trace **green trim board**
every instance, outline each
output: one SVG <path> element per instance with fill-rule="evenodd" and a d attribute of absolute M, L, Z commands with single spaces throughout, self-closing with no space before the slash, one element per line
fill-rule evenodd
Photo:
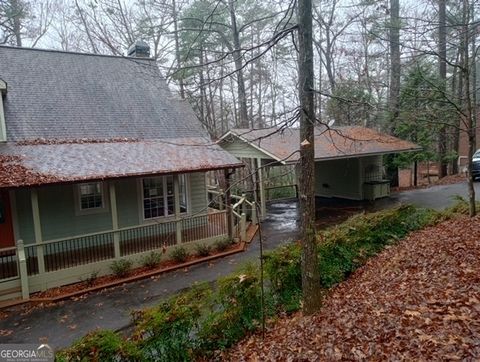
<path fill-rule="evenodd" d="M 234 156 L 238 158 L 242 158 L 263 159 L 279 161 L 275 156 L 269 154 L 265 151 L 237 135 L 228 133 L 219 141 L 220 146 L 225 150 L 230 153 Z"/>

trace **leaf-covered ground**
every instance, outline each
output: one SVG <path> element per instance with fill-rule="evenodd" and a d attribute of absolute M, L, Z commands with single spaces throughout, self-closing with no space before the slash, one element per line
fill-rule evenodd
<path fill-rule="evenodd" d="M 300 313 L 284 318 L 269 326 L 264 341 L 259 333 L 251 336 L 222 356 L 227 360 L 243 361 L 272 360 L 310 360 L 314 361 L 347 360 L 480 360 L 480 217 L 471 218 L 463 217 L 454 219 L 412 234 L 397 245 L 390 247 L 369 262 L 327 295 L 322 310 L 314 317 L 303 317 Z"/>

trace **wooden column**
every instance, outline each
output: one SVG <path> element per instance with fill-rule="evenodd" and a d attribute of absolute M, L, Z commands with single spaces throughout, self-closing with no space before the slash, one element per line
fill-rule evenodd
<path fill-rule="evenodd" d="M 182 227 L 180 203 L 180 190 L 179 177 L 177 174 L 173 176 L 174 184 L 174 200 L 175 204 L 174 205 L 176 224 L 176 243 L 179 244 L 182 242 Z"/>
<path fill-rule="evenodd" d="M 258 181 L 259 185 L 260 208 L 260 220 L 264 220 L 266 216 L 266 202 L 264 186 L 263 173 L 261 158 L 257 158 Z"/>
<path fill-rule="evenodd" d="M 120 244 L 120 236 L 118 232 L 119 227 L 118 220 L 117 202 L 116 197 L 116 191 L 114 182 L 110 180 L 109 185 L 109 195 L 111 212 L 112 224 L 112 229 L 114 232 L 113 236 L 114 240 L 114 255 L 115 259 L 119 259 L 121 257 Z"/>
<path fill-rule="evenodd" d="M 27 301 L 29 298 L 29 290 L 28 277 L 26 257 L 25 254 L 23 240 L 19 239 L 16 243 L 17 250 L 17 254 L 19 270 L 19 274 L 21 283 L 22 299 Z"/>
<path fill-rule="evenodd" d="M 36 244 L 40 244 L 37 247 L 37 260 L 38 264 L 39 274 L 45 273 L 44 252 L 42 242 L 43 242 L 42 237 L 41 222 L 39 208 L 38 198 L 38 194 L 37 189 L 33 188 L 31 190 L 31 201 L 33 221 L 35 242 Z"/>

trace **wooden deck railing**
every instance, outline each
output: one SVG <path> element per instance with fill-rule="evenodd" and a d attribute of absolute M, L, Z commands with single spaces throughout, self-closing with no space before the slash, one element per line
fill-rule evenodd
<path fill-rule="evenodd" d="M 17 252 L 16 247 L 11 247 L 5 248 L 0 249 L 0 280 L 5 279 L 11 278 L 18 277 L 17 256 Z"/>
<path fill-rule="evenodd" d="M 255 203 L 250 201 L 245 193 L 240 196 L 233 194 L 230 195 L 231 199 L 232 225 L 232 229 L 235 237 L 239 238 L 241 240 L 245 240 L 246 236 L 247 218 L 255 224 L 258 222 L 257 215 L 257 211 Z M 212 186 L 208 186 L 207 190 L 209 203 L 210 207 L 215 207 L 221 210 L 226 206 L 225 198 L 225 194 L 222 190 Z"/>

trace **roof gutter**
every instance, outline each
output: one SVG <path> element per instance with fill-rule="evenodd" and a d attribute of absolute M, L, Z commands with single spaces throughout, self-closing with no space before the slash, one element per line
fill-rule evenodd
<path fill-rule="evenodd" d="M 338 156 L 334 156 L 321 158 L 315 158 L 315 162 L 329 161 L 334 160 L 344 159 L 357 158 L 372 156 L 381 155 L 394 154 L 399 153 L 414 152 L 422 150 L 422 149 L 423 148 L 419 147 L 418 148 L 399 150 L 386 151 L 376 152 L 365 153 L 361 154 L 350 155 Z M 294 160 L 290 161 L 287 161 L 286 164 L 290 164 L 298 162 L 298 160 Z"/>
<path fill-rule="evenodd" d="M 50 182 L 12 185 L 0 185 L 0 189 L 21 189 L 41 186 L 62 185 L 80 183 L 97 181 L 116 180 L 134 178 L 138 178 L 159 176 L 179 174 L 185 174 L 199 172 L 204 172 L 227 169 L 234 169 L 246 166 L 242 163 L 237 163 L 235 164 L 224 165 L 220 167 L 208 167 L 186 170 L 152 172 L 116 175 L 107 176 L 103 177 L 98 175 L 94 176 L 81 178 L 77 177 L 67 178 L 55 180 Z"/>

